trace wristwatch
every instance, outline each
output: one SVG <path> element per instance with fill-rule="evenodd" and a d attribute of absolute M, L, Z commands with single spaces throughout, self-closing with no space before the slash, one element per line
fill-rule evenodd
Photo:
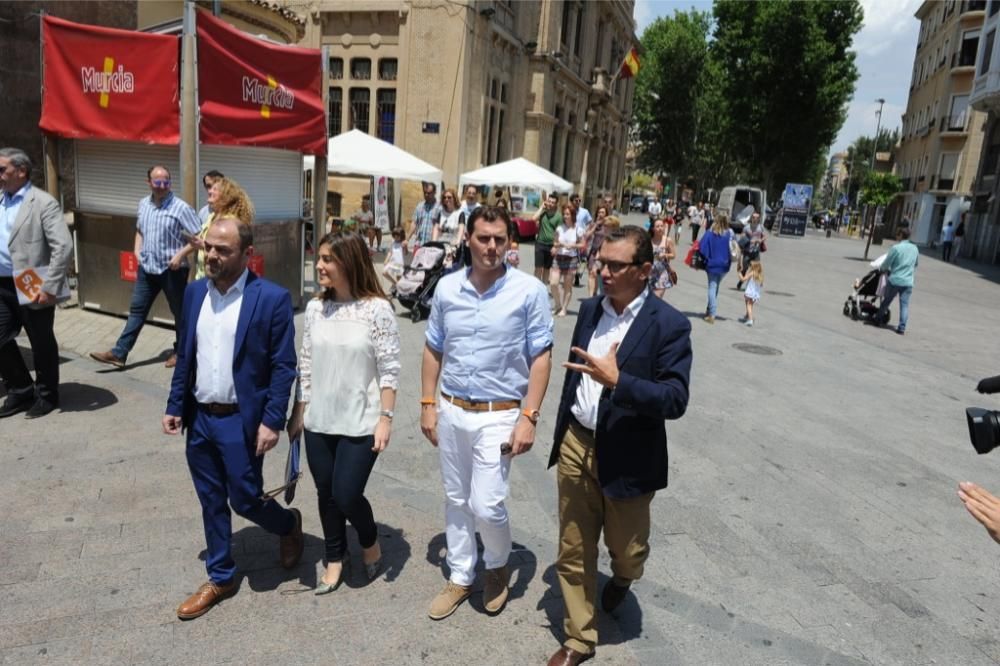
<path fill-rule="evenodd" d="M 390 410 L 381 410 L 380 412 L 380 416 L 383 416 L 391 420 L 392 420 L 394 415 L 394 411 Z"/>
<path fill-rule="evenodd" d="M 521 414 L 529 420 L 533 425 L 537 425 L 537 423 L 540 417 L 540 413 L 538 409 L 532 410 L 522 410 Z"/>

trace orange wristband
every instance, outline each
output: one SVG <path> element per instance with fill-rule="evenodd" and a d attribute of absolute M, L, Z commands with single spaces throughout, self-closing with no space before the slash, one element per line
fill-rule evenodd
<path fill-rule="evenodd" d="M 437 401 L 435 398 L 421 398 L 420 400 L 420 404 L 423 405 L 436 405 Z"/>

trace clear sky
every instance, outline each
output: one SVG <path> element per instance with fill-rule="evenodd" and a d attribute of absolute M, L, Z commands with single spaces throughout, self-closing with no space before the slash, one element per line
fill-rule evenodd
<path fill-rule="evenodd" d="M 863 27 L 855 38 L 856 64 L 860 74 L 854 96 L 849 105 L 848 115 L 831 152 L 845 150 L 859 135 L 874 135 L 876 127 L 877 97 L 886 99 L 881 123 L 882 127 L 895 128 L 901 126 L 901 116 L 905 111 L 920 22 L 913 16 L 922 0 L 861 0 L 865 15 Z M 635 0 L 635 15 L 639 36 L 656 17 L 672 15 L 676 10 L 696 9 L 700 11 L 711 11 L 711 0 Z"/>

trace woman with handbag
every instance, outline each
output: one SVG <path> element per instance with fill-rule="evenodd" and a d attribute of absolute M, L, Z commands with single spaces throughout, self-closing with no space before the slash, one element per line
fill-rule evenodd
<path fill-rule="evenodd" d="M 304 432 L 307 461 L 317 488 L 319 511 L 325 539 L 325 570 L 315 590 L 316 595 L 332 593 L 342 582 L 347 553 L 346 526 L 348 519 L 357 531 L 367 580 L 375 580 L 381 569 L 381 551 L 372 508 L 363 493 L 377 457 L 389 444 L 400 366 L 399 332 L 393 308 L 380 285 L 363 238 L 355 232 L 338 232 L 325 235 L 317 251 L 318 280 L 323 291 L 306 306 L 295 406 L 287 427 L 290 440 Z"/>
<path fill-rule="evenodd" d="M 727 215 L 720 212 L 715 218 L 714 224 L 701 238 L 698 251 L 704 259 L 705 269 L 707 274 L 708 290 L 707 307 L 704 319 L 707 323 L 714 324 L 716 314 L 719 285 L 731 266 L 731 257 L 729 243 L 732 232 L 729 225 L 729 219 Z"/>
<path fill-rule="evenodd" d="M 649 279 L 650 287 L 658 298 L 663 298 L 666 289 L 671 288 L 676 282 L 676 273 L 670 268 L 670 260 L 674 259 L 676 255 L 674 243 L 666 232 L 666 226 L 664 220 L 658 218 L 653 224 L 651 237 L 654 255 L 653 267 Z"/>

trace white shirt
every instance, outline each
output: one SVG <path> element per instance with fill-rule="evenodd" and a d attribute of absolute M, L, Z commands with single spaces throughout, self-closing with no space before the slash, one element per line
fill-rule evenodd
<path fill-rule="evenodd" d="M 593 219 L 593 217 L 589 210 L 581 206 L 578 210 L 577 214 L 576 225 L 578 232 L 578 234 L 581 238 Z"/>
<path fill-rule="evenodd" d="M 201 308 L 196 326 L 197 366 L 194 396 L 199 403 L 237 404 L 237 399 L 233 377 L 234 346 L 239 315 L 248 274 L 246 268 L 240 277 L 225 294 L 219 292 L 211 280 L 208 284 L 208 291 Z"/>
<path fill-rule="evenodd" d="M 657 201 L 653 201 L 648 207 L 648 215 L 651 217 L 658 218 L 662 212 L 662 208 L 661 204 Z"/>
<path fill-rule="evenodd" d="M 557 251 L 557 255 L 564 256 L 574 257 L 578 256 L 578 250 L 576 246 L 579 244 L 579 239 L 578 230 L 576 226 L 569 227 L 564 224 L 558 226 L 556 230 L 556 239 L 560 246 Z"/>
<path fill-rule="evenodd" d="M 587 351 L 591 355 L 601 357 L 606 356 L 614 343 L 621 343 L 644 304 L 649 291 L 645 289 L 627 306 L 620 315 L 616 313 L 608 298 L 604 298 L 601 303 L 603 313 L 588 344 Z M 596 429 L 599 402 L 604 386 L 587 375 L 583 375 L 577 390 L 571 412 L 581 425 L 591 430 Z"/>
<path fill-rule="evenodd" d="M 941 242 L 953 242 L 955 234 L 955 229 L 954 225 L 947 225 L 942 229 L 941 236 Z"/>

